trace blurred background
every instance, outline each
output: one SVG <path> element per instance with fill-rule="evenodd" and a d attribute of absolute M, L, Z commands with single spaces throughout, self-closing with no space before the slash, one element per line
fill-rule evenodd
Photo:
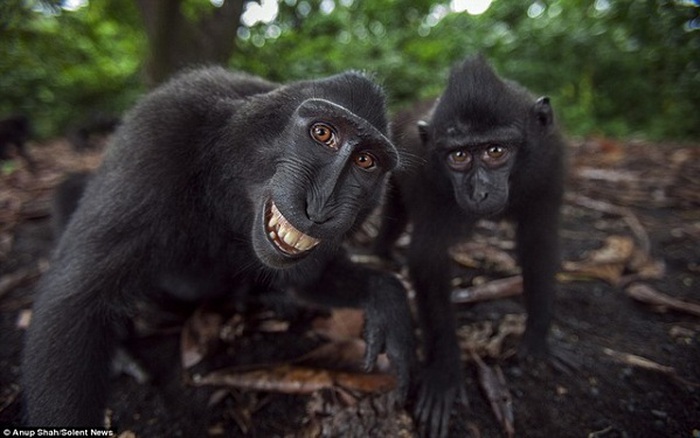
<path fill-rule="evenodd" d="M 700 0 L 541 0 L 516 2 L 500 0 L 279 0 L 133 0 L 111 1 L 67 0 L 4 0 L 0 5 L 0 117 L 21 113 L 31 118 L 35 140 L 62 136 L 80 121 L 98 114 L 118 115 L 133 104 L 140 95 L 185 65 L 217 63 L 248 71 L 279 82 L 324 76 L 348 69 L 372 71 L 388 90 L 394 110 L 420 98 L 436 96 L 443 89 L 449 67 L 473 52 L 483 52 L 503 76 L 517 80 L 537 93 L 549 95 L 569 135 L 680 141 L 696 140 L 700 132 Z"/>

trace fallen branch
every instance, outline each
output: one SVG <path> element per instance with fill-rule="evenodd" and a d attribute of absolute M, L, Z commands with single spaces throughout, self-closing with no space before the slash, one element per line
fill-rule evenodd
<path fill-rule="evenodd" d="M 645 284 L 638 283 L 632 285 L 625 289 L 627 295 L 641 302 L 655 306 L 672 309 L 677 311 L 691 314 L 700 317 L 700 304 L 684 301 L 664 294 Z"/>
<path fill-rule="evenodd" d="M 608 348 L 604 348 L 603 352 L 617 361 L 627 365 L 648 370 L 663 373 L 679 381 L 684 384 L 696 387 L 700 386 L 700 384 L 688 381 L 680 377 L 674 367 L 660 364 L 646 358 L 632 354 L 619 352 Z"/>
<path fill-rule="evenodd" d="M 504 431 L 509 438 L 515 436 L 513 406 L 512 398 L 500 367 L 491 368 L 485 364 L 475 352 L 471 351 L 471 357 L 477 365 L 478 375 L 480 384 L 486 395 L 491 405 L 492 410 L 498 421 L 502 426 Z"/>
<path fill-rule="evenodd" d="M 234 387 L 239 389 L 276 392 L 290 394 L 310 394 L 322 389 L 328 389 L 339 388 L 366 393 L 381 393 L 389 391 L 395 387 L 395 380 L 392 375 L 379 373 L 356 373 L 283 364 L 261 368 L 244 370 L 230 369 L 224 369 L 212 372 L 204 376 L 194 376 L 192 382 L 193 386 L 204 386 L 208 385 Z"/>
<path fill-rule="evenodd" d="M 468 288 L 454 289 L 451 296 L 452 302 L 457 303 L 469 303 L 481 301 L 500 299 L 521 294 L 523 290 L 523 283 L 522 276 L 518 275 L 516 276 L 500 279 L 485 283 L 478 286 L 473 286 Z"/>

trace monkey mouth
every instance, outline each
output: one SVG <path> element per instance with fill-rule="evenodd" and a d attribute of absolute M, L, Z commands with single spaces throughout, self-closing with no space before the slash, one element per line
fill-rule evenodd
<path fill-rule="evenodd" d="M 274 202 L 270 200 L 266 205 L 265 216 L 265 227 L 268 238 L 275 246 L 278 250 L 287 255 L 294 256 L 298 256 L 311 250 L 319 244 L 320 240 L 314 238 L 303 233 L 294 227 L 280 212 Z"/>

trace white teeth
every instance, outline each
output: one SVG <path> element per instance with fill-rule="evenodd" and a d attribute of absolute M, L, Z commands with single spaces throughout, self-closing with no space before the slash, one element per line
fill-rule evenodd
<path fill-rule="evenodd" d="M 299 240 L 296 244 L 295 247 L 301 250 L 307 250 L 313 247 L 316 243 L 315 239 L 308 237 L 310 236 L 302 235 Z"/>
<path fill-rule="evenodd" d="M 285 234 L 282 238 L 285 242 L 286 243 L 291 246 L 295 246 L 295 244 L 299 237 L 297 233 L 291 230 L 289 230 L 289 232 Z"/>
<path fill-rule="evenodd" d="M 273 202 L 270 209 L 270 216 L 267 223 L 267 228 L 270 239 L 274 243 L 285 252 L 292 253 L 307 251 L 319 244 L 319 240 L 304 234 L 291 225 L 278 209 Z"/>

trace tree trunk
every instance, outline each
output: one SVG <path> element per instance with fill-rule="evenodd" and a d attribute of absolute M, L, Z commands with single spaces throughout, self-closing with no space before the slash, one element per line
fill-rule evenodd
<path fill-rule="evenodd" d="M 212 7 L 212 13 L 204 14 L 195 23 L 184 16 L 180 8 L 181 0 L 135 0 L 143 19 L 148 40 L 149 52 L 145 67 L 146 84 L 152 87 L 162 82 L 184 67 L 193 65 L 216 64 L 226 64 L 234 49 L 237 31 L 245 0 L 226 0 L 220 8 Z"/>

